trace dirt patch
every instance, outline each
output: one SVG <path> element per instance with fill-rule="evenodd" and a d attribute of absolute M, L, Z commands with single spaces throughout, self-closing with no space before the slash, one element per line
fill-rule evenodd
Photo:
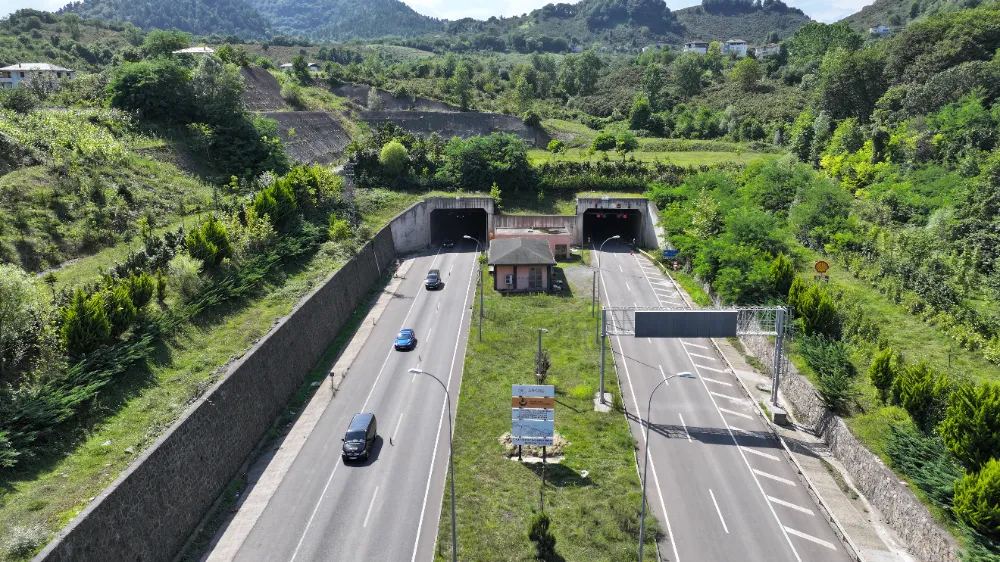
<path fill-rule="evenodd" d="M 325 112 L 269 112 L 262 115 L 278 121 L 278 131 L 287 152 L 292 159 L 305 163 L 331 163 L 342 157 L 345 148 L 350 142 L 350 138 L 339 122 L 332 114 Z"/>

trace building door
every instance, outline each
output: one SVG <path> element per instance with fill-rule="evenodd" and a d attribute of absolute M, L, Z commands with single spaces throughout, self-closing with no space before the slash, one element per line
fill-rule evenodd
<path fill-rule="evenodd" d="M 542 269 L 533 267 L 529 268 L 528 281 L 528 289 L 542 289 Z"/>

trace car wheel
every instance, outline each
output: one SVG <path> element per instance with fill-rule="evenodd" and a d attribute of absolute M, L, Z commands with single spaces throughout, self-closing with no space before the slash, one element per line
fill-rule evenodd
<path fill-rule="evenodd" d="M 369 454 L 367 451 L 364 455 L 363 459 L 361 460 L 366 461 L 369 459 Z"/>

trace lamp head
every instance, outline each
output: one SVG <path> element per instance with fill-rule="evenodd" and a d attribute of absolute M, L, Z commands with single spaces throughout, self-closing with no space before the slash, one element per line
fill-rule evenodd
<path fill-rule="evenodd" d="M 471 239 L 469 240 L 474 239 L 471 236 L 467 235 L 463 235 L 463 238 L 466 239 Z"/>
<path fill-rule="evenodd" d="M 410 373 L 415 374 L 422 374 L 423 372 L 421 369 L 417 368 L 411 368 L 407 371 Z"/>

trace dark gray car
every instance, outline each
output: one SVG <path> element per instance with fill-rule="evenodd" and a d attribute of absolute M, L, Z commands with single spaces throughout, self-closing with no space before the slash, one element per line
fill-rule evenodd
<path fill-rule="evenodd" d="M 344 461 L 353 460 L 359 460 L 364 461 L 368 459 L 377 437 L 377 424 L 374 414 L 368 413 L 358 413 L 353 418 L 345 435 L 342 456 Z"/>
<path fill-rule="evenodd" d="M 440 276 L 440 271 L 436 269 L 433 269 L 428 272 L 425 282 L 425 287 L 428 289 L 436 289 L 440 288 L 442 284 Z"/>

